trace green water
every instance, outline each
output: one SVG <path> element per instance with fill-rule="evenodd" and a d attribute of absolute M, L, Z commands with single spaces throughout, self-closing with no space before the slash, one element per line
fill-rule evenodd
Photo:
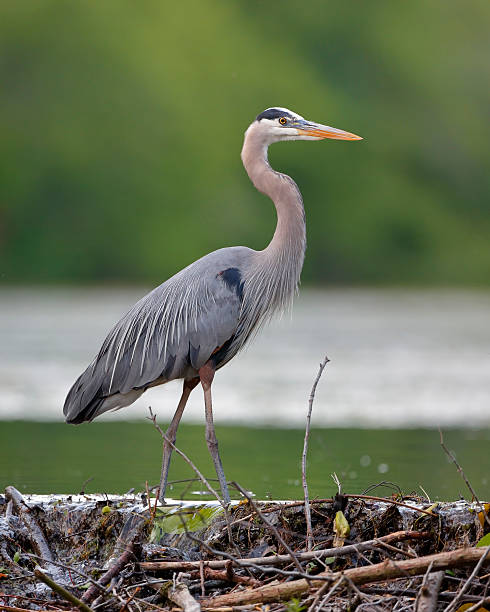
<path fill-rule="evenodd" d="M 161 455 L 161 440 L 150 422 L 96 422 L 76 427 L 58 423 L 16 421 L 4 422 L 0 422 L 0 486 L 13 485 L 23 492 L 42 493 L 78 493 L 86 479 L 94 478 L 85 488 L 86 492 L 124 493 L 133 487 L 138 491 L 144 489 L 145 480 L 154 485 L 158 483 Z M 336 472 L 343 483 L 345 492 L 360 493 L 371 485 L 384 480 L 396 483 L 405 493 L 414 492 L 421 494 L 420 484 L 433 499 L 453 499 L 468 495 L 465 485 L 453 465 L 449 463 L 439 444 L 439 433 L 433 430 L 316 429 L 311 432 L 308 466 L 308 479 L 311 496 L 329 497 L 335 490 L 330 474 Z M 237 481 L 261 498 L 293 499 L 302 497 L 300 465 L 304 431 L 293 429 L 253 428 L 222 426 L 216 428 L 227 479 Z M 446 444 L 454 452 L 480 497 L 486 499 L 490 498 L 488 479 L 488 454 L 490 430 L 450 430 L 445 433 Z M 204 474 L 211 478 L 214 474 L 204 439 L 204 427 L 195 425 L 181 425 L 177 445 L 187 453 Z M 170 477 L 174 480 L 192 478 L 194 472 L 176 455 L 172 462 Z M 196 499 L 199 485 L 194 483 L 184 494 L 187 499 Z M 173 498 L 183 494 L 185 485 L 175 485 L 170 493 Z M 375 494 L 389 494 L 388 488 L 379 488 Z"/>

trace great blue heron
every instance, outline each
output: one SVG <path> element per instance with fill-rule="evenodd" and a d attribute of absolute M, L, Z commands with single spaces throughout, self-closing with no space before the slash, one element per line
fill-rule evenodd
<path fill-rule="evenodd" d="M 297 288 L 304 258 L 306 240 L 303 202 L 299 189 L 291 178 L 272 169 L 268 162 L 267 151 L 271 143 L 288 140 L 361 140 L 359 136 L 334 128 L 312 122 L 285 108 L 275 107 L 260 113 L 246 131 L 241 156 L 245 169 L 256 188 L 271 198 L 277 210 L 277 224 L 273 238 L 264 250 L 258 251 L 242 246 L 219 249 L 197 260 L 142 298 L 111 330 L 96 357 L 71 388 L 65 401 L 64 412 L 67 422 L 76 424 L 92 420 L 104 412 L 130 405 L 149 388 L 176 379 L 183 379 L 183 391 L 174 416 L 166 432 L 166 436 L 174 445 L 178 426 L 191 391 L 200 381 L 204 392 L 207 444 L 215 466 L 224 501 L 231 501 L 220 457 L 213 423 L 211 387 L 215 372 L 233 358 L 258 328 L 275 313 L 290 304 Z M 159 498 L 163 503 L 173 445 L 164 440 Z"/>

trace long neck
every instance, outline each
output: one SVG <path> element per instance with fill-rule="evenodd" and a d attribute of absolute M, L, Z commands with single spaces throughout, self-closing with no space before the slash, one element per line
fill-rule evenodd
<path fill-rule="evenodd" d="M 274 235 L 270 243 L 261 253 L 265 262 L 274 267 L 282 276 L 287 275 L 288 279 L 296 287 L 302 267 L 306 245 L 306 234 L 304 210 L 301 194 L 295 182 L 288 176 L 274 171 L 269 164 L 267 156 L 267 145 L 256 130 L 251 126 L 246 134 L 242 151 L 242 160 L 245 168 L 251 180 L 257 189 L 271 198 L 276 208 L 277 214 L 277 223 Z"/>

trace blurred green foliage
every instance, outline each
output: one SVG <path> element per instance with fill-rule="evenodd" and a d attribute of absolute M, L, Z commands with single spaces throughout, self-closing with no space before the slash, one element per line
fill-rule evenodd
<path fill-rule="evenodd" d="M 303 280 L 319 283 L 486 284 L 490 276 L 490 194 L 488 124 L 490 101 L 490 5 L 487 0 L 424 2 L 313 0 L 306 2 L 249 0 L 185 2 L 109 0 L 101 1 L 25 0 L 0 4 L 0 178 L 3 195 L 0 202 L 0 274 L 3 282 L 104 281 L 159 282 L 210 250 L 238 243 L 262 249 L 272 235 L 275 219 L 272 205 L 249 184 L 239 157 L 243 132 L 257 113 L 272 105 L 287 106 L 311 119 L 358 133 L 366 139 L 359 143 L 334 142 L 281 144 L 271 148 L 271 164 L 293 176 L 303 192 L 307 214 L 309 244 Z"/>

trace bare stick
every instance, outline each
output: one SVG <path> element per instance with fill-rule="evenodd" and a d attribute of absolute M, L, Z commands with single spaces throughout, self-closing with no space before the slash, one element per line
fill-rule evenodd
<path fill-rule="evenodd" d="M 423 578 L 421 586 L 417 593 L 416 599 L 415 601 L 414 608 L 416 612 L 418 611 L 418 604 L 422 589 L 423 589 L 427 582 L 431 572 L 432 572 L 432 564 L 430 564 Z"/>
<path fill-rule="evenodd" d="M 490 547 L 486 547 L 484 554 L 479 561 L 473 570 L 471 574 L 453 601 L 445 608 L 444 612 L 450 612 L 455 609 L 459 601 L 471 584 L 472 580 L 477 576 L 481 568 L 485 562 L 490 551 Z"/>
<path fill-rule="evenodd" d="M 426 510 L 401 502 L 392 499 L 361 494 L 343 494 L 344 497 L 352 499 L 363 499 L 383 502 L 383 503 L 396 505 L 433 517 L 437 517 L 437 515 L 430 511 Z M 323 498 L 319 499 L 314 499 L 310 501 L 310 504 L 318 504 L 333 503 L 335 500 L 331 498 Z M 304 501 L 299 501 L 297 502 L 293 502 L 281 505 L 280 508 L 285 509 L 304 505 Z M 271 508 L 267 508 L 262 511 L 265 513 L 274 512 L 278 510 L 278 505 Z"/>
<path fill-rule="evenodd" d="M 314 612 L 319 601 L 325 593 L 325 592 L 330 585 L 331 584 L 327 582 L 321 586 L 316 593 L 312 603 L 308 609 L 308 612 Z M 337 588 L 344 579 L 342 575 L 334 584 L 330 589 L 327 596 L 331 595 Z"/>
<path fill-rule="evenodd" d="M 84 495 L 85 493 L 85 488 L 87 484 L 94 480 L 94 477 L 88 477 L 82 484 L 81 489 L 79 493 L 79 495 Z"/>
<path fill-rule="evenodd" d="M 81 610 L 85 612 L 94 612 L 87 604 L 80 600 L 71 593 L 58 584 L 45 574 L 37 567 L 34 571 L 34 575 L 48 586 L 59 595 L 67 601 L 73 604 Z"/>
<path fill-rule="evenodd" d="M 149 517 L 150 523 L 153 523 L 156 515 L 157 505 L 159 494 L 160 487 L 157 486 L 155 498 L 155 503 L 152 509 L 151 503 L 151 499 L 150 490 L 148 485 L 148 481 L 145 481 L 145 489 L 148 505 Z"/>
<path fill-rule="evenodd" d="M 461 466 L 452 452 L 450 452 L 444 442 L 443 434 L 441 428 L 439 427 L 440 438 L 440 442 L 441 446 L 446 454 L 456 467 L 457 470 L 460 474 L 472 495 L 473 499 L 477 502 L 480 508 L 484 515 L 486 523 L 490 526 L 490 520 L 488 516 L 484 506 L 480 501 L 478 497 L 471 484 L 467 478 Z"/>
<path fill-rule="evenodd" d="M 393 588 L 391 585 L 389 591 L 393 595 L 401 595 L 415 598 L 417 595 L 417 591 L 409 588 Z M 490 597 L 485 597 L 482 602 L 482 597 L 470 595 L 465 595 L 464 598 L 467 603 L 476 602 L 480 606 L 490 602 Z M 362 589 L 366 593 L 375 595 L 379 594 L 383 595 L 386 594 L 386 587 L 366 586 Z M 438 596 L 440 600 L 448 601 L 448 602 L 453 600 L 455 595 L 455 591 L 441 591 Z"/>
<path fill-rule="evenodd" d="M 297 559 L 296 556 L 292 550 L 282 537 L 279 532 L 274 525 L 267 520 L 258 507 L 247 492 L 236 482 L 230 483 L 237 488 L 248 501 L 249 503 L 254 509 L 264 524 L 273 533 L 277 540 L 284 548 L 289 554 L 292 560 L 299 572 L 303 572 L 301 565 Z"/>
<path fill-rule="evenodd" d="M 202 587 L 204 584 L 204 580 L 209 579 L 225 581 L 233 583 L 242 584 L 250 586 L 259 586 L 262 584 L 260 581 L 248 576 L 243 576 L 233 573 L 232 560 L 228 560 L 225 572 L 218 569 L 211 569 L 210 567 L 202 565 Z M 192 577 L 201 577 L 201 570 L 194 570 L 191 574 Z M 201 595 L 204 597 L 205 593 Z"/>
<path fill-rule="evenodd" d="M 197 543 L 211 554 L 215 556 L 220 556 L 230 560 L 237 565 L 241 567 L 241 560 L 238 558 L 224 551 L 213 549 L 206 541 L 192 535 L 186 528 L 185 523 L 182 524 L 182 525 L 188 538 Z M 304 578 L 309 580 L 310 575 L 304 572 L 282 570 L 278 568 L 272 568 L 265 566 L 260 566 L 249 562 L 244 567 L 249 567 L 260 571 L 264 573 L 278 573 L 285 576 L 293 578 Z M 321 577 L 320 580 L 324 580 Z"/>
<path fill-rule="evenodd" d="M 137 593 L 141 590 L 141 586 L 137 586 L 134 591 L 131 595 L 126 601 L 120 609 L 119 612 L 125 612 L 128 608 L 131 601 L 136 598 Z"/>
<path fill-rule="evenodd" d="M 356 544 L 295 554 L 296 559 L 303 561 L 319 560 L 326 557 L 333 557 L 346 556 L 387 544 L 410 539 L 421 539 L 430 537 L 430 532 L 398 531 L 381 537 Z M 141 569 L 149 571 L 186 571 L 199 569 L 200 565 L 215 569 L 225 568 L 229 561 L 224 560 L 196 561 L 165 561 L 139 562 Z M 280 565 L 293 562 L 293 558 L 288 554 L 263 557 L 240 559 L 232 562 L 237 566 L 242 567 Z"/>
<path fill-rule="evenodd" d="M 437 571 L 449 568 L 470 565 L 478 562 L 488 554 L 488 547 L 467 548 L 411 559 L 394 562 L 388 559 L 381 563 L 344 570 L 343 572 L 323 572 L 315 576 L 309 576 L 309 580 L 303 579 L 295 580 L 279 584 L 272 584 L 202 600 L 202 604 L 208 607 L 234 606 L 255 603 L 264 603 L 278 601 L 298 596 L 305 592 L 320 579 L 329 580 L 333 583 L 343 575 L 355 584 L 382 581 L 409 575 L 421 575 L 425 573 L 430 565 Z"/>
<path fill-rule="evenodd" d="M 326 602 L 327 602 L 336 590 L 340 587 L 342 583 L 346 580 L 344 576 L 341 576 L 334 584 L 322 599 L 318 607 L 318 610 L 321 610 Z M 313 603 L 308 612 L 313 612 L 315 608 L 314 609 Z M 328 585 L 324 585 L 323 589 Z"/>
<path fill-rule="evenodd" d="M 109 591 L 95 580 L 94 578 L 74 567 L 61 563 L 58 561 L 52 561 L 51 563 L 56 566 L 64 569 L 71 573 L 75 573 L 83 578 L 88 582 L 95 586 L 96 589 L 107 595 Z M 30 553 L 23 553 L 27 556 L 42 561 L 42 557 L 38 555 Z"/>
<path fill-rule="evenodd" d="M 109 583 L 122 569 L 122 568 L 134 558 L 133 549 L 133 545 L 131 542 L 128 547 L 103 575 L 99 578 L 99 583 L 105 585 Z M 93 584 L 86 592 L 83 597 L 83 600 L 87 602 L 91 602 L 97 594 L 98 588 Z"/>
<path fill-rule="evenodd" d="M 307 539 L 307 550 L 311 551 L 313 544 L 313 535 L 311 519 L 311 514 L 309 500 L 309 496 L 306 473 L 306 462 L 310 429 L 312 410 L 317 386 L 323 372 L 329 360 L 328 356 L 325 356 L 324 361 L 320 364 L 318 373 L 315 379 L 311 390 L 309 399 L 303 450 L 302 457 L 302 481 L 304 493 L 306 527 Z"/>
<path fill-rule="evenodd" d="M 205 597 L 206 593 L 205 592 L 205 586 L 204 581 L 205 583 L 203 560 L 199 561 L 199 574 L 201 586 L 201 597 Z"/>
<path fill-rule="evenodd" d="M 392 504 L 425 514 L 432 517 L 437 517 L 437 515 L 430 511 L 426 510 L 401 502 L 387 498 L 378 497 L 374 496 L 358 494 L 343 494 L 345 498 L 354 499 L 363 499 L 384 502 L 382 503 Z"/>

